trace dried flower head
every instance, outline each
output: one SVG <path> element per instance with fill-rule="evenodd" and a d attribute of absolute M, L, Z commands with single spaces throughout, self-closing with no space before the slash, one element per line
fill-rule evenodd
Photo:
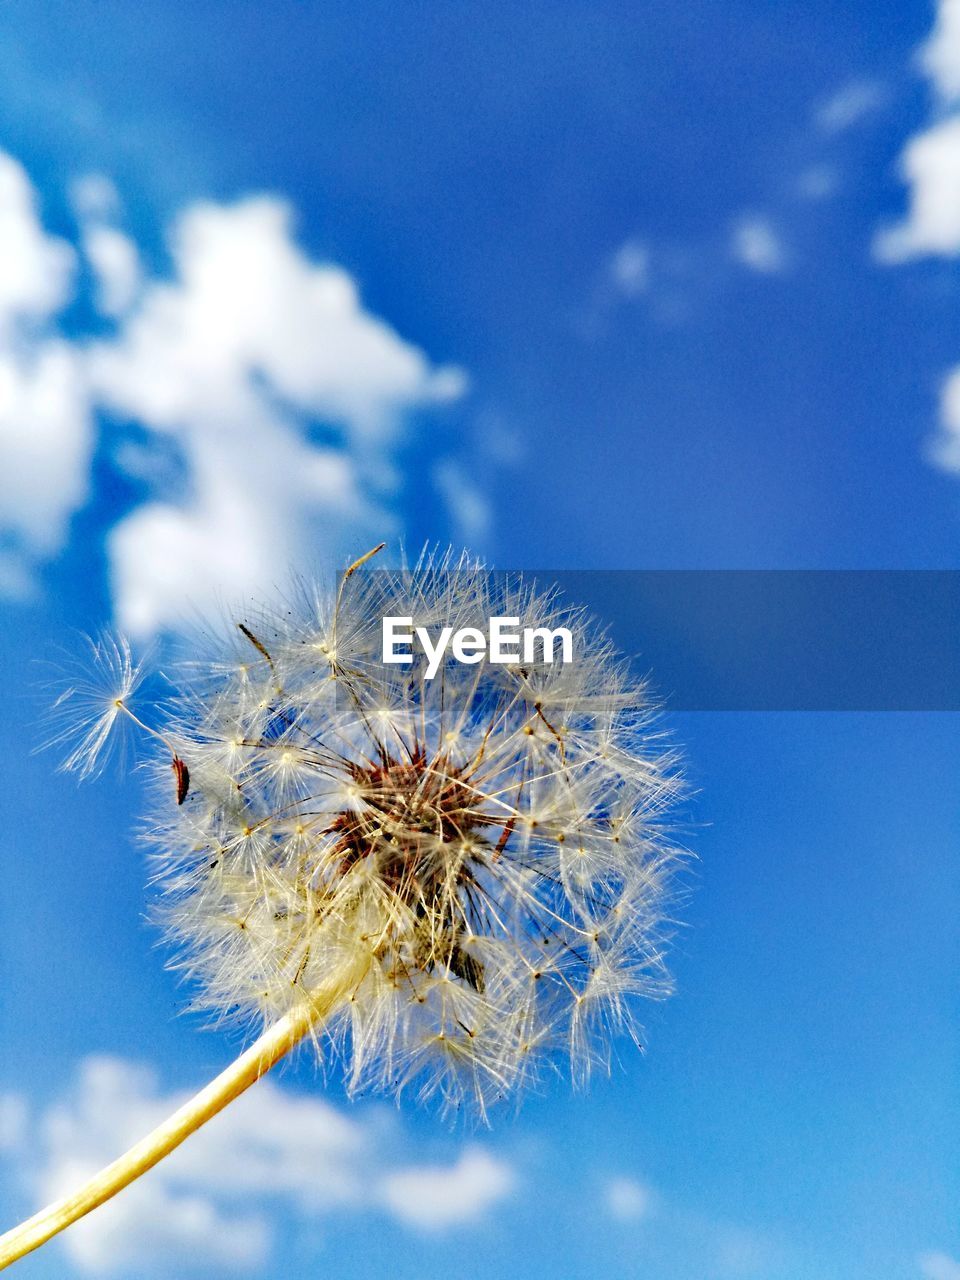
<path fill-rule="evenodd" d="M 488 573 L 466 559 L 426 558 L 410 570 L 363 572 L 344 579 L 338 599 L 307 591 L 286 610 L 246 615 L 216 659 L 193 663 L 155 736 L 165 747 L 158 769 L 158 821 L 153 831 L 162 923 L 203 1009 L 268 1025 L 317 992 L 331 972 L 349 966 L 357 980 L 313 1038 L 342 1051 L 351 1087 L 400 1089 L 412 1081 L 450 1106 L 472 1097 L 482 1109 L 566 1057 L 577 1079 L 608 1058 L 612 1033 L 623 1029 L 637 1038 L 636 1000 L 669 992 L 663 953 L 679 853 L 664 836 L 661 821 L 679 786 L 675 760 L 653 731 L 648 694 L 588 617 L 518 578 Z M 411 617 L 414 626 L 486 629 L 489 617 L 511 617 L 528 627 L 568 627 L 577 637 L 575 661 L 463 664 L 449 656 L 432 680 L 421 657 L 404 666 L 382 662 L 382 617 Z"/>

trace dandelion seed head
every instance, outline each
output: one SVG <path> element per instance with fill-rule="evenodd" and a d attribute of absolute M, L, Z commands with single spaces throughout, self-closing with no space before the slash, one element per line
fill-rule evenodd
<path fill-rule="evenodd" d="M 334 969 L 347 965 L 362 977 L 313 1038 L 320 1055 L 341 1054 L 349 1089 L 399 1092 L 411 1086 L 447 1108 L 489 1106 L 566 1063 L 577 1082 L 610 1062 L 613 1040 L 623 1032 L 639 1042 L 642 1002 L 670 994 L 665 958 L 681 853 L 663 828 L 681 787 L 676 758 L 658 733 L 647 691 L 588 616 L 519 577 L 489 574 L 467 558 L 426 556 L 410 570 L 357 572 L 329 595 L 313 587 L 282 608 L 248 613 L 218 653 L 189 663 L 154 740 L 158 743 L 156 820 L 152 825 L 159 919 L 200 1009 L 260 1027 L 310 999 Z M 572 663 L 461 664 L 449 657 L 431 680 L 419 655 L 406 667 L 382 662 L 381 619 L 411 616 L 414 625 L 485 628 L 490 617 L 519 618 L 521 626 L 573 628 L 579 649 Z M 104 705 L 70 760 L 82 770 L 97 757 L 110 711 Z M 187 769 L 188 791 L 172 794 L 170 754 Z M 116 649 L 123 689 L 133 680 L 127 650 Z"/>

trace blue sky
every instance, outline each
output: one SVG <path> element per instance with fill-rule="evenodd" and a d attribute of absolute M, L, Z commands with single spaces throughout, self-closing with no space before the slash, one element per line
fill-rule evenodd
<path fill-rule="evenodd" d="M 0 647 L 6 675 L 2 937 L 1 1201 L 11 1222 L 84 1160 L 109 1157 L 147 1114 L 226 1064 L 237 1043 L 192 1026 L 143 916 L 149 897 L 135 832 L 142 801 L 137 773 L 79 788 L 34 747 L 45 660 L 112 618 L 141 640 L 184 617 L 334 563 L 379 539 L 462 541 L 501 565 L 563 568 L 960 568 L 960 277 L 960 5 L 833 4 L 541 5 L 142 5 L 99 4 L 4 4 L 0 22 Z M 123 1216 L 104 1214 L 21 1265 L 24 1276 L 232 1274 L 459 1275 L 642 1275 L 647 1280 L 750 1276 L 773 1280 L 956 1280 L 960 1275 L 957 1150 L 957 722 L 949 714 L 687 714 L 671 717 L 698 792 L 689 816 L 699 867 L 674 959 L 679 995 L 650 1014 L 649 1049 L 580 1097 L 554 1086 L 480 1133 L 453 1131 L 412 1107 L 346 1103 L 335 1072 L 324 1089 L 306 1062 L 290 1066 L 180 1170 L 158 1177 Z M 262 1172 L 223 1186 L 234 1164 Z"/>

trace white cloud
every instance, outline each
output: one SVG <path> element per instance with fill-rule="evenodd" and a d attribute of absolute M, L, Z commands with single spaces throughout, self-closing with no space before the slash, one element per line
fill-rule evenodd
<path fill-rule="evenodd" d="M 609 268 L 610 280 L 617 292 L 628 298 L 634 298 L 645 292 L 649 288 L 650 254 L 646 245 L 637 239 L 629 239 L 620 246 L 611 259 Z"/>
<path fill-rule="evenodd" d="M 458 462 L 448 459 L 436 464 L 433 473 L 434 482 L 445 503 L 458 537 L 468 544 L 480 545 L 488 535 L 492 518 L 490 505 L 483 493 L 468 477 Z"/>
<path fill-rule="evenodd" d="M 90 497 L 91 465 L 97 441 L 97 413 L 109 415 L 122 434 L 111 436 L 113 465 L 146 486 L 145 498 L 106 537 L 117 620 L 141 637 L 242 597 L 275 590 L 296 571 L 344 559 L 396 530 L 403 482 L 398 449 L 410 412 L 461 397 L 467 382 L 460 369 L 438 366 L 363 305 L 351 275 L 334 265 L 312 261 L 294 241 L 291 208 L 281 199 L 261 195 L 226 207 L 205 201 L 183 210 L 172 231 L 172 278 L 145 278 L 137 245 L 119 226 L 122 208 L 115 186 L 102 174 L 74 181 L 70 194 L 79 225 L 79 244 L 91 269 L 99 312 L 116 323 L 113 333 L 94 343 L 57 332 L 57 314 L 76 296 L 76 254 L 69 244 L 46 233 L 38 217 L 36 195 L 21 165 L 0 152 L 0 593 L 28 595 L 36 568 L 63 548 L 71 517 Z M 453 461 L 440 482 L 465 528 L 479 530 L 484 521 L 482 499 Z M 122 438 L 132 425 L 136 440 Z"/>
<path fill-rule="evenodd" d="M 494 1205 L 506 1197 L 514 1188 L 515 1176 L 511 1166 L 480 1149 L 472 1148 L 463 1152 L 458 1162 L 453 1167 L 425 1166 L 401 1169 L 386 1176 L 383 1181 L 383 1201 L 398 1219 L 427 1230 L 438 1230 L 479 1219 Z"/>
<path fill-rule="evenodd" d="M 38 591 L 32 566 L 21 550 L 0 549 L 0 597 L 22 602 L 34 599 Z"/>
<path fill-rule="evenodd" d="M 874 236 L 873 255 L 879 262 L 896 265 L 928 254 L 951 258 L 960 256 L 960 0 L 939 0 L 935 27 L 917 57 L 944 114 L 907 141 L 900 159 L 901 175 L 910 192 L 906 217 L 898 224 L 881 230 Z M 930 462 L 944 470 L 960 474 L 960 365 L 943 382 L 940 404 L 940 431 L 926 449 Z"/>
<path fill-rule="evenodd" d="M 607 1184 L 605 1190 L 605 1201 L 607 1210 L 611 1216 L 621 1221 L 637 1221 L 648 1216 L 652 1211 L 654 1200 L 651 1190 L 645 1185 L 633 1178 L 622 1176 L 611 1179 Z"/>
<path fill-rule="evenodd" d="M 271 1251 L 280 1213 L 312 1221 L 336 1214 L 339 1227 L 353 1230 L 345 1215 L 386 1215 L 406 1227 L 421 1231 L 474 1223 L 512 1191 L 517 1179 L 511 1166 L 476 1146 L 463 1150 L 451 1164 L 431 1166 L 397 1166 L 394 1153 L 404 1137 L 378 1109 L 349 1115 L 319 1098 L 290 1092 L 268 1077 L 242 1096 L 142 1179 L 66 1232 L 61 1242 L 76 1267 L 92 1275 L 167 1274 L 232 1275 L 262 1268 Z M 91 1057 L 83 1061 L 68 1097 L 50 1107 L 25 1136 L 22 1103 L 9 1097 L 0 1104 L 0 1121 L 12 1116 L 17 1132 L 5 1146 L 29 1193 L 45 1202 L 66 1193 L 145 1134 L 185 1099 L 161 1092 L 155 1071 L 114 1057 Z"/>
<path fill-rule="evenodd" d="M 230 207 L 199 204 L 180 217 L 173 244 L 176 280 L 151 283 L 115 340 L 101 345 L 92 354 L 91 375 L 97 396 L 117 415 L 134 419 L 156 437 L 173 442 L 185 459 L 191 490 L 139 508 L 113 531 L 109 543 L 115 599 L 121 624 L 137 635 L 177 624 L 192 607 L 272 589 L 287 578 L 290 567 L 310 563 L 321 546 L 340 557 L 393 529 L 386 507 L 394 482 L 390 451 L 405 410 L 461 395 L 464 383 L 458 370 L 433 368 L 424 354 L 363 308 L 351 277 L 337 267 L 313 264 L 292 241 L 289 208 L 280 200 L 261 196 Z M 334 428 L 327 444 L 314 443 L 309 428 L 312 421 Z"/>
<path fill-rule="evenodd" d="M 115 227 L 101 223 L 92 223 L 83 230 L 82 241 L 84 252 L 92 267 L 97 281 L 97 307 L 106 316 L 118 316 L 129 310 L 136 298 L 140 284 L 141 274 L 138 251 L 132 240 Z"/>
<path fill-rule="evenodd" d="M 57 312 L 70 297 L 75 266 L 75 254 L 67 242 L 47 234 L 39 221 L 35 192 L 22 166 L 9 155 L 0 152 L 0 333 L 8 337 L 10 326 L 18 322 L 42 322 Z"/>
<path fill-rule="evenodd" d="M 797 178 L 796 189 L 799 196 L 803 199 L 811 201 L 820 201 L 825 200 L 836 194 L 840 186 L 840 176 L 835 167 L 824 164 L 817 164 L 804 169 Z"/>
<path fill-rule="evenodd" d="M 296 246 L 291 235 L 291 211 L 283 200 L 258 196 L 228 207 L 200 203 L 182 214 L 172 239 L 177 281 L 153 283 L 137 315 L 124 327 L 117 341 L 101 349 L 97 365 L 98 383 L 108 403 L 158 429 L 176 430 L 187 423 L 278 399 L 305 412 L 346 425 L 354 437 L 381 437 L 393 423 L 396 412 L 413 404 L 453 398 L 462 392 L 462 378 L 455 370 L 434 371 L 424 355 L 362 307 L 352 278 L 338 267 L 313 264 Z"/>
<path fill-rule="evenodd" d="M 960 104 L 960 0 L 939 0 L 936 23 L 928 41 L 919 50 L 918 61 L 941 108 L 947 108 L 947 115 L 935 115 L 928 126 L 907 141 L 899 161 L 900 174 L 909 191 L 907 215 L 899 224 L 878 231 L 872 247 L 876 260 L 893 265 L 925 255 L 955 256 L 960 253 L 960 113 L 956 112 Z"/>
<path fill-rule="evenodd" d="M 174 1193 L 154 1176 L 131 1188 L 110 1205 L 72 1227 L 64 1242 L 70 1259 L 79 1270 L 92 1275 L 169 1274 L 208 1275 L 212 1272 L 229 1275 L 261 1268 L 270 1253 L 270 1229 L 264 1217 L 254 1211 L 243 1213 L 222 1212 L 205 1194 Z M 63 1169 L 73 1175 L 71 1186 L 92 1169 L 77 1167 Z"/>
<path fill-rule="evenodd" d="M 930 36 L 919 52 L 920 64 L 940 98 L 945 102 L 952 102 L 960 98 L 960 0 L 939 0 L 936 23 Z"/>
<path fill-rule="evenodd" d="M 52 318 L 71 296 L 75 264 L 73 250 L 63 241 L 47 234 L 40 221 L 35 193 L 23 168 L 12 158 L 0 152 L 0 513 L 0 591 L 9 595 L 28 595 L 34 563 L 57 552 L 65 541 L 70 516 L 86 499 L 94 437 L 82 360 L 71 345 L 51 334 Z"/>
<path fill-rule="evenodd" d="M 600 1204 L 606 1215 L 633 1231 L 642 1223 L 645 1239 L 658 1242 L 659 1252 L 673 1251 L 679 1258 L 699 1260 L 699 1266 L 693 1268 L 697 1275 L 747 1277 L 774 1271 L 778 1274 L 793 1274 L 793 1270 L 785 1266 L 780 1247 L 773 1241 L 742 1225 L 689 1209 L 634 1177 L 622 1174 L 609 1177 L 602 1185 Z M 655 1231 L 650 1229 L 655 1218 Z"/>
<path fill-rule="evenodd" d="M 754 1276 L 768 1269 L 775 1260 L 769 1243 L 752 1231 L 734 1226 L 727 1225 L 718 1227 L 716 1247 L 718 1266 L 721 1272 L 728 1275 L 745 1277 Z"/>
<path fill-rule="evenodd" d="M 591 292 L 584 314 L 577 319 L 584 338 L 592 340 L 599 336 L 613 311 L 623 303 L 635 303 L 641 300 L 655 303 L 656 299 L 652 294 L 654 255 L 650 246 L 636 235 L 625 240 L 610 254 L 602 260 L 592 282 Z M 662 264 L 658 261 L 658 276 Z"/>
<path fill-rule="evenodd" d="M 27 1128 L 28 1112 L 24 1100 L 15 1093 L 0 1094 L 0 1153 L 15 1150 L 22 1142 Z"/>
<path fill-rule="evenodd" d="M 103 174 L 91 173 L 73 181 L 70 185 L 69 192 L 71 203 L 75 212 L 80 220 L 113 220 L 120 216 L 122 207 L 118 191 L 110 178 Z"/>
<path fill-rule="evenodd" d="M 161 1253 L 170 1271 L 185 1265 L 252 1268 L 262 1263 L 270 1245 L 270 1226 L 256 1201 L 284 1199 L 303 1207 L 336 1206 L 356 1193 L 349 1166 L 364 1143 L 362 1131 L 321 1100 L 295 1098 L 267 1079 L 235 1103 L 149 1175 L 94 1215 L 77 1224 L 64 1239 L 71 1257 L 80 1267 L 95 1273 L 125 1270 Z M 63 1195 L 158 1124 L 184 1099 L 159 1093 L 155 1072 L 114 1058 L 94 1057 L 83 1062 L 72 1098 L 48 1111 L 41 1125 L 45 1164 L 38 1176 L 38 1192 L 44 1201 Z"/>
<path fill-rule="evenodd" d="M 202 420 L 179 436 L 189 471 L 190 493 L 183 501 L 156 501 L 141 506 L 112 529 L 107 540 L 116 613 L 122 627 L 135 637 L 181 624 L 195 608 L 201 616 L 218 607 L 286 584 L 293 566 L 307 567 L 324 549 L 342 560 L 348 549 L 393 531 L 394 519 L 361 495 L 356 463 L 346 452 L 311 446 L 301 435 L 295 422 L 256 412 L 251 405 L 243 417 Z"/>
<path fill-rule="evenodd" d="M 895 264 L 926 254 L 953 256 L 960 253 L 960 116 L 945 119 L 909 141 L 901 158 L 902 175 L 910 190 L 910 205 L 906 219 L 901 223 L 878 233 L 874 242 L 874 255 L 882 262 Z"/>
<path fill-rule="evenodd" d="M 883 105 L 886 95 L 882 85 L 872 80 L 857 79 L 845 84 L 816 109 L 814 117 L 817 126 L 823 133 L 836 134 L 845 131 L 874 113 Z"/>
<path fill-rule="evenodd" d="M 951 1257 L 941 1252 L 928 1252 L 923 1254 L 916 1260 L 921 1274 L 925 1280 L 960 1280 L 960 1264 Z"/>
<path fill-rule="evenodd" d="M 941 431 L 930 444 L 929 451 L 930 460 L 943 470 L 960 474 L 960 366 L 945 379 L 941 389 L 940 410 Z"/>
<path fill-rule="evenodd" d="M 736 223 L 732 231 L 730 251 L 735 261 L 757 273 L 769 275 L 782 272 L 786 266 L 786 256 L 784 248 L 770 221 L 761 214 L 745 214 Z"/>
<path fill-rule="evenodd" d="M 83 366 L 74 349 L 63 341 L 52 339 L 24 348 L 0 348 L 0 507 L 3 523 L 26 553 L 40 557 L 52 555 L 64 544 L 70 514 L 82 504 L 88 494 L 88 472 L 94 441 Z"/>

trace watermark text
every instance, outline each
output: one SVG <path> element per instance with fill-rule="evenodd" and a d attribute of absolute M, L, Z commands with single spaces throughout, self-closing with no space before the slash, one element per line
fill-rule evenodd
<path fill-rule="evenodd" d="M 382 661 L 386 664 L 412 664 L 417 646 L 427 658 L 425 679 L 434 679 L 448 653 L 458 662 L 469 665 L 487 661 L 494 664 L 517 664 L 552 663 L 559 650 L 559 662 L 573 662 L 573 635 L 567 627 L 521 627 L 518 617 L 490 617 L 486 632 L 476 627 L 455 628 L 444 625 L 434 637 L 426 627 L 413 625 L 412 616 L 387 616 L 382 619 Z"/>

